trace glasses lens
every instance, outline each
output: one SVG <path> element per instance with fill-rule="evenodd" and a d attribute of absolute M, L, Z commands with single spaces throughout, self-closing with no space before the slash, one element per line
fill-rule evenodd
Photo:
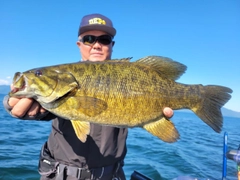
<path fill-rule="evenodd" d="M 87 45 L 89 45 L 93 44 L 97 41 L 102 44 L 105 45 L 109 45 L 112 41 L 112 37 L 108 35 L 103 35 L 96 37 L 98 36 L 89 35 L 84 36 L 81 40 L 81 42 L 82 42 Z"/>
<path fill-rule="evenodd" d="M 97 37 L 92 35 L 87 35 L 82 38 L 82 42 L 85 44 L 92 44 L 96 41 Z"/>
<path fill-rule="evenodd" d="M 112 37 L 108 35 L 103 35 L 101 36 L 100 36 L 97 38 L 98 42 L 104 45 L 109 45 L 112 41 Z"/>

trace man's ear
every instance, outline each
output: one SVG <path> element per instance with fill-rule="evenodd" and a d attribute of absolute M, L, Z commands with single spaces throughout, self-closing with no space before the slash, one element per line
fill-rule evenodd
<path fill-rule="evenodd" d="M 76 43 L 79 48 L 81 43 L 79 41 L 78 40 Z"/>
<path fill-rule="evenodd" d="M 112 48 L 115 44 L 115 41 L 112 41 Z"/>

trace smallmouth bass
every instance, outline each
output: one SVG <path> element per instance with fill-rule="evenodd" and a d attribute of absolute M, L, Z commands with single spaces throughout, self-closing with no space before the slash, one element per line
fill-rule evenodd
<path fill-rule="evenodd" d="M 113 60 L 107 60 L 103 62 L 93 62 L 87 61 L 76 63 L 71 63 L 32 69 L 22 73 L 16 73 L 13 82 L 13 88 L 8 96 L 21 98 L 24 97 L 32 98 L 40 103 L 43 108 L 58 116 L 71 121 L 75 132 L 77 136 L 82 142 L 86 141 L 87 136 L 90 132 L 90 123 L 94 123 L 117 127 L 142 127 L 155 136 L 166 142 L 174 142 L 179 138 L 179 134 L 172 121 L 164 117 L 162 112 L 164 107 L 169 107 L 174 110 L 181 109 L 190 109 L 216 132 L 220 132 L 222 127 L 223 119 L 221 111 L 221 107 L 230 99 L 232 90 L 230 88 L 216 85 L 189 85 L 175 82 L 185 72 L 187 67 L 182 64 L 165 57 L 155 56 L 149 56 L 130 63 L 130 58 Z"/>

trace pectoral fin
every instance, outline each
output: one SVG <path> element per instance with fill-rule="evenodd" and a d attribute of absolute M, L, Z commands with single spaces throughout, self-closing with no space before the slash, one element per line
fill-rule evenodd
<path fill-rule="evenodd" d="M 162 140 L 166 142 L 171 143 L 176 142 L 179 138 L 180 135 L 179 134 L 173 123 L 169 120 L 165 119 L 167 118 L 163 118 L 159 120 L 145 125 L 142 127 L 145 129 L 149 132 L 155 136 L 156 136 Z"/>
<path fill-rule="evenodd" d="M 76 120 L 71 120 L 72 125 L 75 132 L 79 140 L 83 142 L 83 143 L 86 142 L 87 136 L 88 135 L 90 134 L 90 123 L 88 122 Z"/>

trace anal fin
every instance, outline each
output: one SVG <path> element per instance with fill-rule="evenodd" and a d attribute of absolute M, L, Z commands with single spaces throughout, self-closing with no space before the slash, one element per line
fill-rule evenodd
<path fill-rule="evenodd" d="M 85 141 L 86 143 L 87 135 L 91 134 L 90 133 L 90 123 L 88 122 L 77 120 L 71 120 L 72 125 L 77 137 L 78 137 L 79 140 L 84 143 Z"/>
<path fill-rule="evenodd" d="M 153 122 L 152 122 L 143 126 L 143 128 L 147 130 L 149 132 L 155 136 L 156 136 L 165 142 L 171 143 L 176 142 L 179 138 L 180 136 L 178 132 L 173 123 L 169 120 L 165 118 L 163 118 L 157 121 Z"/>

